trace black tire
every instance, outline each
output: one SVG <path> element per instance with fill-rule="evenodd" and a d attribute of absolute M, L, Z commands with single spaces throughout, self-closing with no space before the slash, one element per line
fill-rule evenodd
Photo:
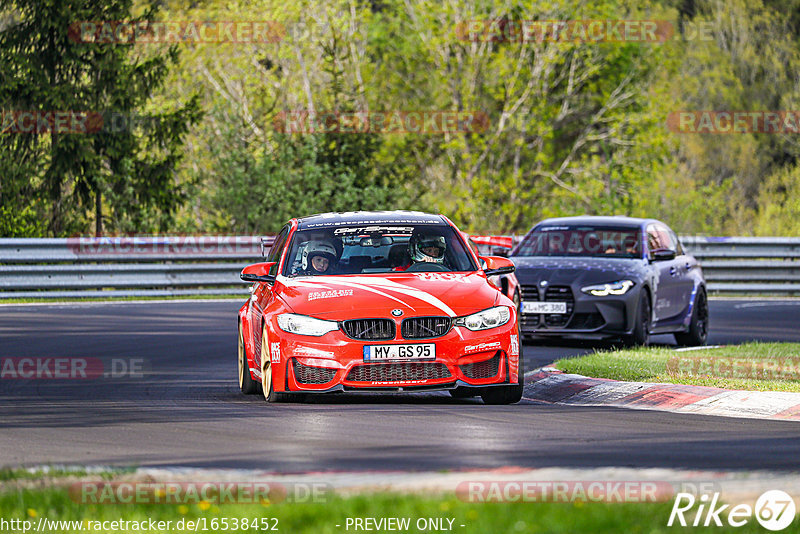
<path fill-rule="evenodd" d="M 514 294 L 512 300 L 519 315 L 520 312 L 521 314 L 521 298 L 519 290 L 517 289 Z"/>
<path fill-rule="evenodd" d="M 684 346 L 701 346 L 706 344 L 708 335 L 709 316 L 708 301 L 705 290 L 701 288 L 698 292 L 690 321 L 690 326 L 688 331 L 674 334 L 677 344 Z"/>
<path fill-rule="evenodd" d="M 252 379 L 243 340 L 243 328 L 241 322 L 239 322 L 238 333 L 238 379 L 241 392 L 246 395 L 256 394 L 258 392 L 259 386 L 258 382 Z"/>
<path fill-rule="evenodd" d="M 519 349 L 519 358 L 518 381 L 516 385 L 508 386 L 497 386 L 485 388 L 480 395 L 484 403 L 490 405 L 496 405 L 513 404 L 519 402 L 522 397 L 524 385 L 524 374 L 523 355 L 521 339 L 519 336 L 519 326 L 517 326 Z"/>
<path fill-rule="evenodd" d="M 463 399 L 475 397 L 479 394 L 479 388 L 458 387 L 449 391 L 450 396 L 457 399 Z"/>
<path fill-rule="evenodd" d="M 625 339 L 626 344 L 630 346 L 645 346 L 649 345 L 650 339 L 650 330 L 652 314 L 651 299 L 647 290 L 641 289 L 639 301 L 637 308 L 635 323 L 633 333 Z"/>

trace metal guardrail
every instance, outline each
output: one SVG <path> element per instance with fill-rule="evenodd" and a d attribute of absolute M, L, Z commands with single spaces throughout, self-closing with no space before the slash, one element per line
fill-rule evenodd
<path fill-rule="evenodd" d="M 790 237 L 712 237 L 684 236 L 680 238 L 684 247 L 700 261 L 711 293 L 719 294 L 746 293 L 753 294 L 800 295 L 800 238 Z"/>
<path fill-rule="evenodd" d="M 0 299 L 17 298 L 125 297 L 247 294 L 249 286 L 240 281 L 238 275 L 244 265 L 262 260 L 261 238 L 248 236 L 187 236 L 183 237 L 142 237 L 42 239 L 0 239 Z M 686 249 L 700 260 L 711 294 L 757 294 L 800 295 L 800 238 L 703 237 L 683 236 L 681 241 Z M 264 245 L 271 246 L 271 238 L 266 238 Z"/>
<path fill-rule="evenodd" d="M 133 237 L 42 239 L 0 239 L 0 299 L 17 298 L 57 298 L 179 296 L 247 294 L 249 286 L 242 283 L 238 275 L 244 265 L 263 260 L 262 245 L 270 246 L 273 239 L 248 236 L 178 236 L 174 237 Z"/>

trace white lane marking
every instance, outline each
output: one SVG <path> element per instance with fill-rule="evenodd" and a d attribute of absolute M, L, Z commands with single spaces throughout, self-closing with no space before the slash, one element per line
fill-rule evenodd
<path fill-rule="evenodd" d="M 800 394 L 792 392 L 749 391 L 733 390 L 723 392 L 697 401 L 691 404 L 681 407 L 676 410 L 685 413 L 699 413 L 709 415 L 728 415 L 736 417 L 770 417 L 797 406 L 800 402 Z"/>
<path fill-rule="evenodd" d="M 746 303 L 738 304 L 734 306 L 735 309 L 750 308 L 760 307 L 779 306 L 796 306 L 800 305 L 800 301 L 779 301 L 775 302 L 750 302 Z"/>
<path fill-rule="evenodd" d="M 708 349 L 715 349 L 722 348 L 722 346 L 718 345 L 715 345 L 711 346 L 705 346 L 687 347 L 674 349 L 675 352 L 681 352 L 694 351 Z"/>

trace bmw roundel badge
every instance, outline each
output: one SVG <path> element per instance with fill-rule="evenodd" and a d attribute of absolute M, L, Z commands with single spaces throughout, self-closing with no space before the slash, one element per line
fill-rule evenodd
<path fill-rule="evenodd" d="M 403 314 L 403 310 L 401 309 L 393 309 L 391 312 L 392 315 L 396 317 L 402 316 Z"/>

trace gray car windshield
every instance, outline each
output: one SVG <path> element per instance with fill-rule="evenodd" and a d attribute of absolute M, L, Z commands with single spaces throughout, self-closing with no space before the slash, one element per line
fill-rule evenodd
<path fill-rule="evenodd" d="M 514 256 L 556 256 L 589 257 L 642 258 L 642 247 L 641 230 L 637 228 L 601 227 L 593 226 L 542 226 L 535 229 L 526 235 L 524 239 L 512 254 Z"/>
<path fill-rule="evenodd" d="M 395 225 L 388 224 L 364 225 L 352 224 L 300 230 L 294 233 L 283 271 L 286 276 L 307 276 L 406 272 L 441 272 L 472 271 L 478 269 L 471 256 L 451 227 L 444 225 L 425 225 L 403 224 Z"/>

